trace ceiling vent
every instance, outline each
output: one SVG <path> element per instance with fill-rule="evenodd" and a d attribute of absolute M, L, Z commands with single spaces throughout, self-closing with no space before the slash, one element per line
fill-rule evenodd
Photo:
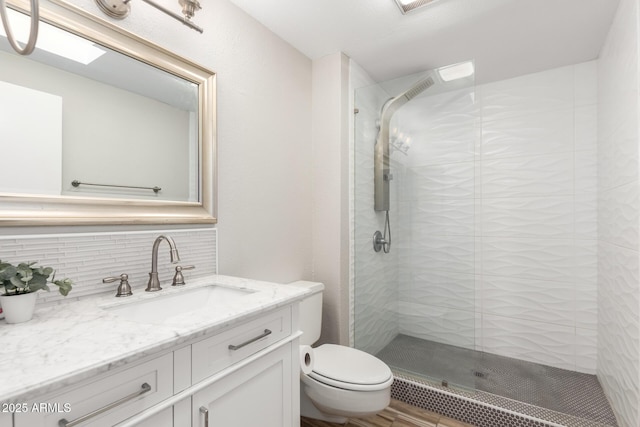
<path fill-rule="evenodd" d="M 394 0 L 400 9 L 403 14 L 407 14 L 407 13 L 427 5 L 439 1 L 437 0 Z"/>

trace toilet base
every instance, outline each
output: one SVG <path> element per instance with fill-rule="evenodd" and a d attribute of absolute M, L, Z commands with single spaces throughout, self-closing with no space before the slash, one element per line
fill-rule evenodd
<path fill-rule="evenodd" d="M 348 420 L 346 417 L 331 415 L 325 413 L 320 411 L 313 403 L 308 396 L 304 392 L 301 386 L 300 407 L 300 414 L 305 417 L 339 424 L 345 424 Z"/>
<path fill-rule="evenodd" d="M 368 391 L 352 391 L 326 385 L 302 373 L 301 378 L 301 415 L 313 418 L 336 423 L 346 423 L 348 417 L 355 418 L 370 416 L 382 410 L 390 404 L 390 391 L 393 377 L 378 390 Z"/>

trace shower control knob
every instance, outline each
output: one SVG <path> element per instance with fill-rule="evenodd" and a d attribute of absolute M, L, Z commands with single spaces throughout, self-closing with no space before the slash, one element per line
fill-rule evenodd
<path fill-rule="evenodd" d="M 373 236 L 373 248 L 375 252 L 380 252 L 388 243 L 385 239 L 380 231 L 376 231 Z"/>

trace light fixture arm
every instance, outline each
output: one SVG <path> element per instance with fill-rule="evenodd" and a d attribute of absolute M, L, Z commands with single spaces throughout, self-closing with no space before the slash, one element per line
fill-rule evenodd
<path fill-rule="evenodd" d="M 16 52 L 21 55 L 28 55 L 32 53 L 35 48 L 38 34 L 39 24 L 39 0 L 31 0 L 31 20 L 29 36 L 28 40 L 24 48 L 21 48 L 13 35 L 9 21 L 7 12 L 7 8 L 5 0 L 0 0 L 0 14 L 4 29 L 9 43 Z"/>
<path fill-rule="evenodd" d="M 184 17 L 151 0 L 142 0 L 146 3 L 152 6 L 158 10 L 179 21 L 190 28 L 203 34 L 203 29 L 190 21 L 196 11 L 202 8 L 197 0 L 179 0 Z M 131 7 L 131 0 L 94 0 L 99 8 L 108 16 L 115 19 L 124 19 L 129 15 Z"/>
<path fill-rule="evenodd" d="M 158 4 L 151 0 L 142 0 L 146 3 L 152 6 L 177 20 L 181 22 L 188 27 L 197 31 L 202 34 L 204 30 L 200 27 L 192 23 L 189 19 L 194 15 L 195 11 L 202 9 L 200 5 L 196 0 L 180 0 L 180 4 L 183 8 L 183 12 L 184 16 L 179 15 L 159 4 Z M 189 3 L 189 5 L 185 6 L 184 2 L 185 3 Z"/>

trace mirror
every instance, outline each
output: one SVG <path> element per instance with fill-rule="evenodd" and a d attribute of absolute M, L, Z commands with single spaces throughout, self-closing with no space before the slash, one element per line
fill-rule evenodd
<path fill-rule="evenodd" d="M 0 225 L 28 225 L 128 223 L 214 223 L 215 145 L 215 74 L 208 70 L 68 4 L 62 4 L 70 10 L 53 11 L 41 7 L 41 22 L 38 43 L 32 55 L 24 57 L 13 52 L 2 32 L 0 39 L 0 146 L 6 162 L 0 169 Z M 15 33 L 20 34 L 21 21 L 28 25 L 28 17 L 11 9 L 10 19 Z M 26 6 L 15 3 L 16 10 Z"/>

